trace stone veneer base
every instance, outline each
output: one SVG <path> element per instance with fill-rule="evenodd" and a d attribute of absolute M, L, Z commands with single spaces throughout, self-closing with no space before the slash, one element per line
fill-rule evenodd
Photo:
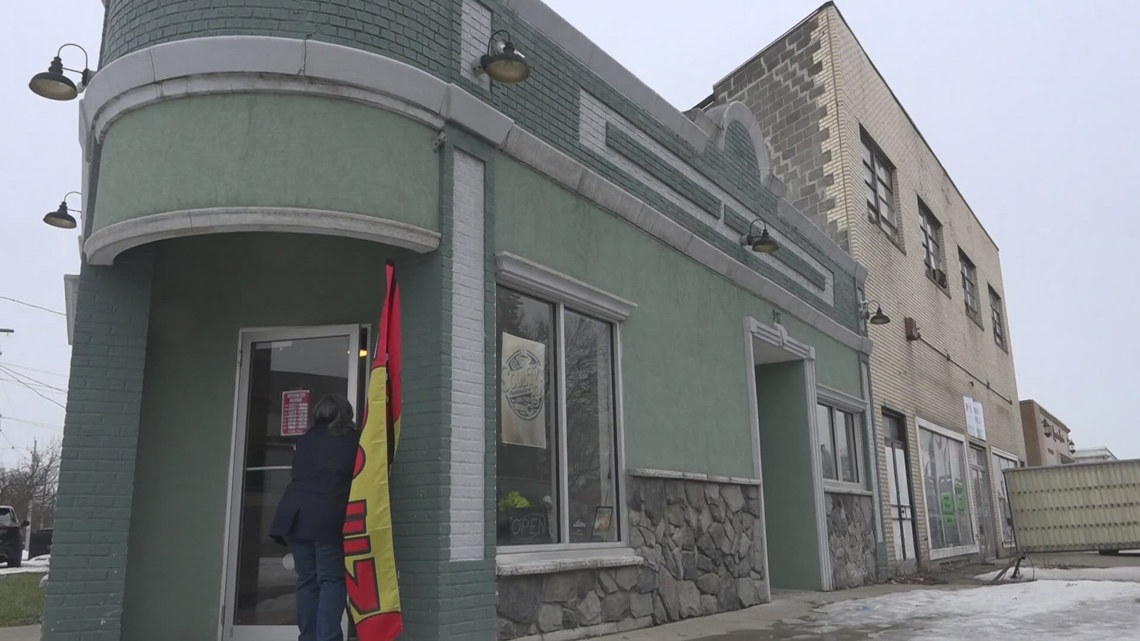
<path fill-rule="evenodd" d="M 545 641 L 566 641 L 607 634 L 740 609 L 761 603 L 766 590 L 764 539 L 760 523 L 760 489 L 757 485 L 693 479 L 630 475 L 628 485 L 627 541 L 645 565 L 580 569 L 544 574 L 506 575 L 498 577 L 496 639 L 541 639 Z"/>

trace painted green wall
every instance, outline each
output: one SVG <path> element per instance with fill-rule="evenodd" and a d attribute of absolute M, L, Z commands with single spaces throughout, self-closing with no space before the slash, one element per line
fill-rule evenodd
<path fill-rule="evenodd" d="M 822 587 L 818 544 L 818 530 L 811 454 L 809 409 L 806 402 L 807 395 L 804 360 L 759 366 L 755 369 L 763 477 L 767 482 L 763 486 L 770 584 L 777 588 L 818 589 Z"/>
<path fill-rule="evenodd" d="M 225 234 L 167 241 L 155 245 L 156 256 L 129 549 L 122 639 L 129 641 L 166 638 L 205 639 L 216 638 L 221 598 L 226 510 L 239 333 L 242 327 L 376 323 L 384 292 L 383 269 L 386 258 L 397 259 L 403 302 L 405 370 L 404 430 L 393 474 L 393 507 L 406 619 L 410 635 L 431 638 L 439 574 L 440 545 L 446 546 L 447 524 L 437 516 L 445 511 L 446 489 L 440 481 L 445 466 L 441 413 L 443 393 L 438 255 L 419 257 L 376 244 L 340 238 L 279 234 Z"/>
<path fill-rule="evenodd" d="M 772 306 L 622 220 L 594 206 L 515 161 L 500 155 L 496 160 L 494 224 L 497 251 L 512 252 L 636 303 L 638 307 L 622 326 L 622 372 L 626 460 L 628 465 L 740 476 L 754 476 L 747 381 L 748 358 L 745 353 L 744 317 L 751 316 L 768 323 L 772 316 Z M 859 396 L 858 354 L 784 313 L 783 322 L 793 336 L 817 347 L 820 382 Z"/>
<path fill-rule="evenodd" d="M 438 231 L 439 160 L 430 148 L 435 131 L 400 115 L 344 100 L 281 94 L 228 94 L 185 98 L 152 105 L 127 114 L 110 128 L 102 148 L 94 229 L 149 214 L 208 207 L 275 206 L 333 210 L 378 216 Z"/>

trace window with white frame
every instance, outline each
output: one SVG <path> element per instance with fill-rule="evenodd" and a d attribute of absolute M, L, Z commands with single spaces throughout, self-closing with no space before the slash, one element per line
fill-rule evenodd
<path fill-rule="evenodd" d="M 862 131 L 862 171 L 869 217 L 880 226 L 887 235 L 897 241 L 898 232 L 894 209 L 894 167 L 866 131 Z"/>
<path fill-rule="evenodd" d="M 563 304 L 499 286 L 496 297 L 499 365 L 499 413 L 497 447 L 497 543 L 501 546 L 602 543 L 619 541 L 619 463 L 616 418 L 616 324 L 575 310 Z"/>
<path fill-rule="evenodd" d="M 959 256 L 966 314 L 979 325 L 983 324 L 982 320 L 977 282 L 977 268 L 963 251 L 959 248 Z"/>
<path fill-rule="evenodd" d="M 860 462 L 862 447 L 862 441 L 858 415 L 820 402 L 817 406 L 816 427 L 818 431 L 822 469 L 824 479 L 848 483 L 858 484 L 862 483 L 862 472 Z"/>
<path fill-rule="evenodd" d="M 977 547 L 974 531 L 965 443 L 964 438 L 951 433 L 932 429 L 924 422 L 919 423 L 920 453 L 929 538 L 932 558 L 939 558 L 975 552 Z"/>
<path fill-rule="evenodd" d="M 943 268 L 942 245 L 942 225 L 920 198 L 918 203 L 924 260 L 926 272 L 939 286 L 946 288 L 946 280 Z"/>
<path fill-rule="evenodd" d="M 1004 350 L 1008 350 L 1004 321 L 1004 314 L 1001 296 L 990 286 L 989 291 L 991 310 L 991 316 L 995 343 Z"/>

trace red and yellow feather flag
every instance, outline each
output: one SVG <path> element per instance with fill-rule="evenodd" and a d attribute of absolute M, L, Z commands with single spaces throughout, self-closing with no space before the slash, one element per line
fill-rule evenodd
<path fill-rule="evenodd" d="M 386 267 L 387 292 L 381 316 L 377 343 L 373 355 L 361 436 L 344 528 L 344 547 L 349 606 L 361 641 L 392 641 L 403 631 L 397 571 L 395 564 L 389 486 L 390 471 L 400 432 L 402 354 L 401 350 L 400 301 L 393 263 L 389 262 Z"/>

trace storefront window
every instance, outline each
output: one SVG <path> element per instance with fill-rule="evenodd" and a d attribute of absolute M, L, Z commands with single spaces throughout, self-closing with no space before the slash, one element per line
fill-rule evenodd
<path fill-rule="evenodd" d="M 923 478 L 931 550 L 938 550 L 975 545 L 968 490 L 966 454 L 963 442 L 926 429 L 919 429 L 922 458 Z"/>
<path fill-rule="evenodd" d="M 821 404 L 817 406 L 817 428 L 819 437 L 823 476 L 826 479 L 852 483 L 862 483 L 859 465 L 859 454 L 861 447 L 861 433 L 857 426 L 858 422 L 855 414 Z"/>
<path fill-rule="evenodd" d="M 499 408 L 497 460 L 498 544 L 505 546 L 568 543 L 610 542 L 619 540 L 614 368 L 613 325 L 506 288 L 497 289 L 497 320 L 499 340 Z"/>

